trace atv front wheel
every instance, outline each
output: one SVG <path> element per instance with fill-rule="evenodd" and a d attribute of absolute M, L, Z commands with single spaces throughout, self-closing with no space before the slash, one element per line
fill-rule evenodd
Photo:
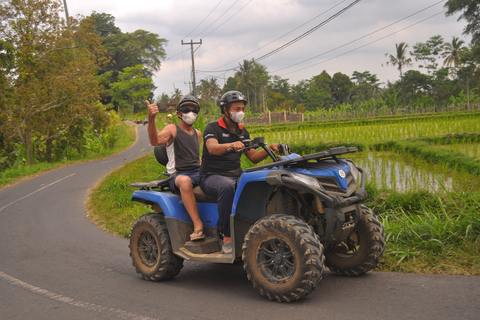
<path fill-rule="evenodd" d="M 384 228 L 375 214 L 372 209 L 362 205 L 362 214 L 357 227 L 347 240 L 346 240 L 325 251 L 326 265 L 330 270 L 335 272 L 340 275 L 347 276 L 359 276 L 375 268 L 383 255 L 385 247 L 385 241 Z"/>
<path fill-rule="evenodd" d="M 300 299 L 312 292 L 322 277 L 324 266 L 323 246 L 311 227 L 298 218 L 286 215 L 271 215 L 256 222 L 245 236 L 242 257 L 248 278 L 259 291 L 270 300 L 276 300 L 280 302 L 292 302 Z"/>
<path fill-rule="evenodd" d="M 183 266 L 183 259 L 175 255 L 172 251 L 168 230 L 163 215 L 156 213 L 149 213 L 138 218 L 131 230 L 130 241 L 129 247 L 133 265 L 135 266 L 137 272 L 141 275 L 143 279 L 153 281 L 158 281 L 172 278 L 178 274 Z"/>

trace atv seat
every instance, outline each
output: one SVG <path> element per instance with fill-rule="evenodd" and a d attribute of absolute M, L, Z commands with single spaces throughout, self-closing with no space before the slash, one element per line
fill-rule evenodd
<path fill-rule="evenodd" d="M 195 186 L 193 190 L 195 197 L 196 201 L 198 202 L 213 203 L 217 203 L 217 199 L 215 196 L 209 195 L 203 192 L 203 191 L 199 186 Z"/>
<path fill-rule="evenodd" d="M 155 180 L 148 182 L 139 182 L 131 184 L 132 187 L 143 188 L 147 189 L 152 188 L 159 188 L 163 191 L 169 190 L 169 181 L 175 176 L 170 176 L 170 174 L 165 172 L 163 175 L 168 176 L 168 178 L 164 179 Z M 218 202 L 215 196 L 208 195 L 202 191 L 200 187 L 196 186 L 193 190 L 197 202 L 214 203 Z M 168 162 L 168 158 L 165 145 L 154 146 L 154 154 L 156 159 L 161 165 L 165 166 Z M 177 189 L 174 194 L 180 195 L 180 193 Z"/>

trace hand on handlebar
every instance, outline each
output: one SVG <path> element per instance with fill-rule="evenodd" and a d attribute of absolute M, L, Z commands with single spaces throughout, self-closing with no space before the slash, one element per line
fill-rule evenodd
<path fill-rule="evenodd" d="M 244 151 L 239 151 L 245 149 L 245 145 L 241 142 L 240 141 L 236 141 L 232 143 L 231 143 L 229 147 L 233 148 L 234 150 L 234 152 L 242 152 Z"/>
<path fill-rule="evenodd" d="M 279 150 L 279 145 L 280 144 L 276 143 L 271 145 L 270 144 L 269 149 L 276 151 L 277 153 L 281 150 Z"/>

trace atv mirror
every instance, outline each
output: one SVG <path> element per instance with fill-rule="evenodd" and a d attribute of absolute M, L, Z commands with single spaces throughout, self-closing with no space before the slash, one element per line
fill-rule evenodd
<path fill-rule="evenodd" d="M 260 145 L 260 144 L 264 144 L 264 137 L 257 137 L 255 138 L 254 139 L 254 143 Z"/>

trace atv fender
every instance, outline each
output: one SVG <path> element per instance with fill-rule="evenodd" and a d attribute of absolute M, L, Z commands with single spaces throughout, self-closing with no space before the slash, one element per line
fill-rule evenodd
<path fill-rule="evenodd" d="M 156 204 L 161 208 L 161 212 L 167 217 L 172 218 L 191 223 L 191 219 L 182 202 L 180 196 L 170 192 L 161 192 L 150 190 L 136 190 L 133 194 L 131 200 L 153 206 Z M 205 226 L 217 226 L 218 218 L 217 207 L 217 203 L 211 203 L 197 202 L 200 217 Z"/>

